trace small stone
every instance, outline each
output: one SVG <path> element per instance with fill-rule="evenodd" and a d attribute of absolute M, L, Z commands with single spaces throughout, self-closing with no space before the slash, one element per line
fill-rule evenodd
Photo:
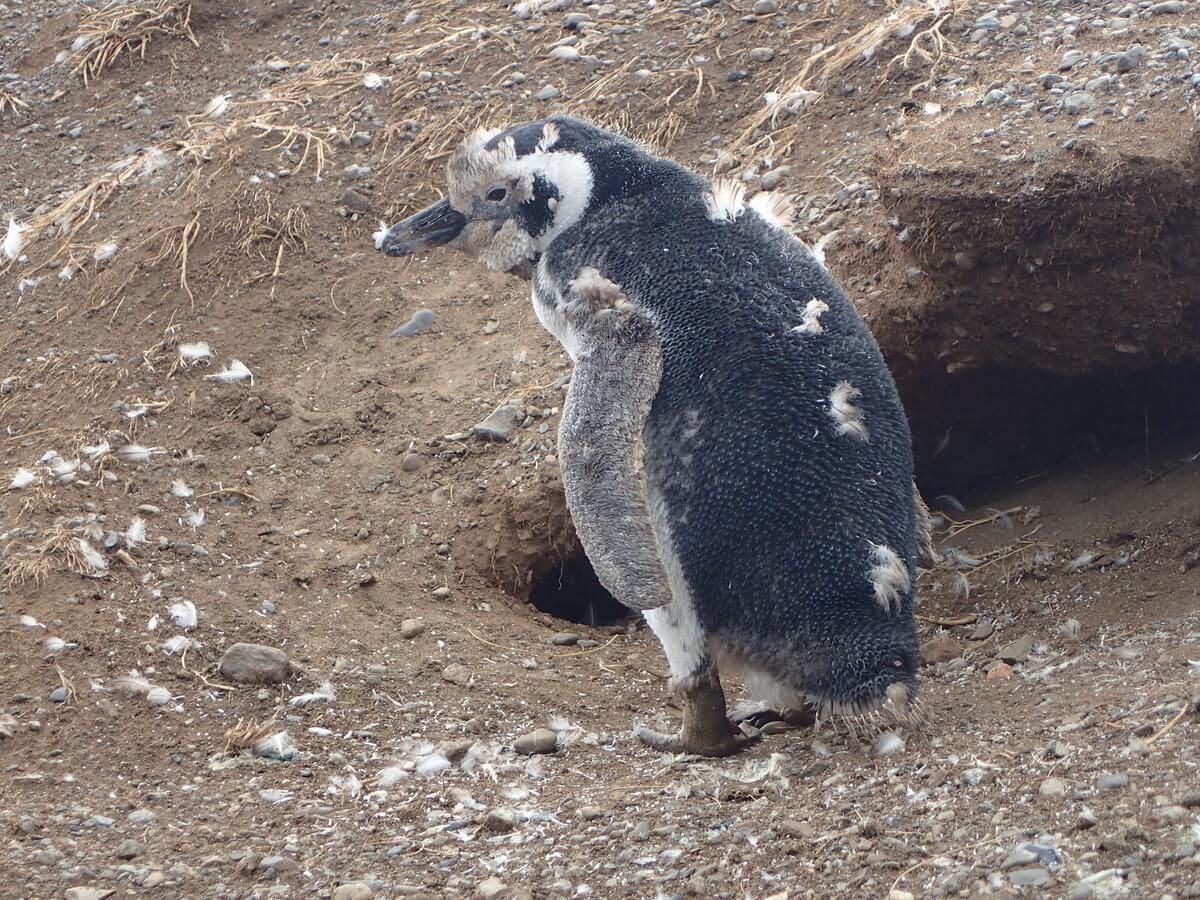
<path fill-rule="evenodd" d="M 406 472 L 415 472 L 422 468 L 424 461 L 423 457 L 419 454 L 414 452 L 409 452 L 403 459 L 401 465 L 401 469 Z"/>
<path fill-rule="evenodd" d="M 1163 2 L 1153 3 L 1148 10 L 1152 15 L 1173 14 L 1178 14 L 1183 12 L 1185 8 L 1185 4 L 1180 0 L 1163 0 Z"/>
<path fill-rule="evenodd" d="M 507 885 L 497 877 L 493 876 L 486 879 L 478 885 L 475 892 L 476 896 L 489 900 L 497 900 L 503 896 L 508 890 Z"/>
<path fill-rule="evenodd" d="M 451 595 L 451 590 L 447 587 L 443 586 L 435 589 L 431 592 L 432 598 L 441 600 L 448 599 Z"/>
<path fill-rule="evenodd" d="M 415 312 L 406 323 L 390 333 L 388 337 L 411 337 L 428 331 L 432 329 L 436 320 L 436 315 L 432 310 L 422 309 Z"/>
<path fill-rule="evenodd" d="M 281 650 L 263 645 L 244 643 L 238 643 L 231 646 L 224 654 L 219 665 L 219 671 L 226 678 L 237 683 L 268 684 L 282 683 L 286 679 L 289 663 L 286 654 Z"/>
<path fill-rule="evenodd" d="M 338 886 L 333 892 L 332 900 L 371 900 L 375 895 L 375 891 L 368 882 L 361 881 L 348 882 Z"/>
<path fill-rule="evenodd" d="M 68 696 L 68 693 L 65 687 L 60 686 L 51 691 L 49 695 L 49 701 L 57 703 L 62 703 L 66 701 Z"/>
<path fill-rule="evenodd" d="M 1001 648 L 997 655 L 1003 661 L 1011 664 L 1027 660 L 1034 647 L 1034 637 L 1030 634 L 1026 634 L 1019 639 Z"/>
<path fill-rule="evenodd" d="M 1032 867 L 1015 870 L 1009 873 L 1009 880 L 1013 885 L 1022 886 L 1041 886 L 1051 882 L 1051 874 L 1043 867 Z"/>
<path fill-rule="evenodd" d="M 1012 677 L 1014 672 L 1013 667 L 1001 661 L 987 671 L 986 681 L 991 682 L 999 681 L 1008 679 Z"/>
<path fill-rule="evenodd" d="M 551 636 L 549 640 L 550 644 L 557 646 L 571 646 L 580 642 L 580 635 L 572 632 L 560 632 Z"/>
<path fill-rule="evenodd" d="M 460 686 L 467 686 L 470 682 L 471 678 L 471 674 L 468 668 L 461 664 L 450 664 L 443 669 L 442 674 L 443 679 L 450 683 Z"/>
<path fill-rule="evenodd" d="M 784 165 L 771 170 L 764 174 L 761 180 L 761 185 L 764 190 L 768 191 L 773 190 L 780 186 L 787 177 L 792 172 L 792 166 Z"/>
<path fill-rule="evenodd" d="M 128 820 L 131 824 L 138 825 L 147 825 L 154 824 L 157 820 L 157 814 L 148 809 L 142 808 L 129 813 Z"/>
<path fill-rule="evenodd" d="M 975 625 L 973 630 L 969 637 L 970 640 L 975 641 L 985 640 L 992 635 L 995 629 L 993 624 L 990 620 L 984 619 L 980 619 Z"/>
<path fill-rule="evenodd" d="M 1200 807 L 1200 791 L 1190 791 L 1183 796 L 1179 801 L 1180 805 L 1186 808 L 1191 808 Z"/>
<path fill-rule="evenodd" d="M 535 99 L 541 101 L 547 101 L 559 98 L 561 94 L 560 89 L 552 85 L 544 85 L 535 95 Z"/>
<path fill-rule="evenodd" d="M 757 0 L 752 9 L 753 15 L 769 15 L 778 12 L 778 3 L 774 0 Z"/>
<path fill-rule="evenodd" d="M 962 654 L 962 649 L 958 642 L 948 634 L 943 632 L 923 644 L 921 648 L 921 657 L 924 664 L 931 665 L 959 658 Z"/>
<path fill-rule="evenodd" d="M 70 888 L 65 891 L 65 900 L 104 900 L 113 894 L 113 890 L 92 887 L 88 886 L 79 886 Z"/>
<path fill-rule="evenodd" d="M 585 821 L 594 821 L 604 817 L 604 812 L 600 807 L 592 806 L 584 806 L 579 809 L 579 817 Z"/>
<path fill-rule="evenodd" d="M 1086 130 L 1092 127 L 1096 124 L 1096 120 L 1092 118 L 1082 118 L 1077 122 L 1075 127 L 1079 130 Z"/>
<path fill-rule="evenodd" d="M 1078 116 L 1092 108 L 1094 101 L 1092 95 L 1085 91 L 1078 91 L 1067 96 L 1063 103 L 1063 107 L 1067 114 L 1074 116 Z"/>
<path fill-rule="evenodd" d="M 768 47 L 757 47 L 750 50 L 747 55 L 747 59 L 753 63 L 767 63 L 773 60 L 775 56 L 775 50 Z"/>
<path fill-rule="evenodd" d="M 315 453 L 310 457 L 310 461 L 313 465 L 322 466 L 327 466 L 332 462 L 331 457 L 323 453 Z"/>
<path fill-rule="evenodd" d="M 133 859 L 142 855 L 145 851 L 144 846 L 134 839 L 126 839 L 120 843 L 116 849 L 115 854 L 117 858 L 127 860 Z"/>
<path fill-rule="evenodd" d="M 519 821 L 519 815 L 510 809 L 502 808 L 497 808 L 489 811 L 485 818 L 484 825 L 489 830 L 502 833 L 512 831 L 517 825 Z"/>
<path fill-rule="evenodd" d="M 1076 819 L 1075 826 L 1078 830 L 1087 830 L 1096 826 L 1099 822 L 1098 816 L 1091 810 L 1085 807 L 1079 814 Z"/>
<path fill-rule="evenodd" d="M 887 900 L 915 900 L 914 895 L 910 892 L 897 888 L 893 888 L 887 896 Z"/>
<path fill-rule="evenodd" d="M 1078 50 L 1073 50 L 1065 53 L 1057 69 L 1061 72 L 1070 70 L 1076 65 L 1087 59 L 1087 54 Z"/>
<path fill-rule="evenodd" d="M 550 729 L 540 728 L 515 740 L 513 744 L 514 751 L 523 755 L 547 754 L 557 752 L 557 734 Z"/>
<path fill-rule="evenodd" d="M 491 440 L 504 441 L 510 441 L 517 426 L 524 418 L 524 413 L 520 405 L 516 403 L 508 403 L 499 407 L 471 429 L 472 433 Z"/>
<path fill-rule="evenodd" d="M 1066 783 L 1060 779 L 1051 777 L 1043 780 L 1039 788 L 1039 794 L 1044 797 L 1056 799 L 1062 798 L 1066 795 L 1067 787 Z"/>
<path fill-rule="evenodd" d="M 399 632 L 401 637 L 405 639 L 412 639 L 422 634 L 425 630 L 425 624 L 422 620 L 409 618 L 402 621 Z"/>
<path fill-rule="evenodd" d="M 1101 792 L 1107 792 L 1122 789 L 1128 786 L 1130 780 L 1128 773 L 1109 773 L 1101 776 L 1097 783 L 1097 789 Z"/>

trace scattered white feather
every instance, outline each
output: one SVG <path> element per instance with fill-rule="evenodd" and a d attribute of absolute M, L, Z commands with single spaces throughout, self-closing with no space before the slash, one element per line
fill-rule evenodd
<path fill-rule="evenodd" d="M 115 679 L 112 683 L 112 688 L 132 696 L 146 696 L 155 687 L 150 682 L 135 671 L 126 676 Z"/>
<path fill-rule="evenodd" d="M 59 270 L 58 275 L 59 280 L 63 282 L 71 281 L 74 276 L 75 271 L 74 267 L 69 264 Z"/>
<path fill-rule="evenodd" d="M 278 732 L 278 733 L 265 737 L 255 743 L 251 751 L 256 756 L 284 761 L 293 759 L 300 753 L 286 732 Z"/>
<path fill-rule="evenodd" d="M 905 741 L 893 731 L 885 731 L 877 736 L 875 743 L 875 752 L 881 756 L 891 756 L 896 755 L 904 751 L 905 747 Z"/>
<path fill-rule="evenodd" d="M 68 460 L 61 457 L 56 457 L 50 464 L 49 468 L 54 477 L 55 484 L 68 484 L 75 480 L 80 464 L 78 460 Z"/>
<path fill-rule="evenodd" d="M 331 703 L 335 701 L 336 696 L 334 687 L 330 681 L 325 681 L 319 687 L 317 691 L 299 695 L 290 700 L 290 705 L 308 705 L 316 703 Z"/>
<path fill-rule="evenodd" d="M 34 289 L 41 282 L 42 278 L 38 277 L 34 278 L 30 277 L 26 277 L 19 280 L 17 284 L 17 293 L 22 295 Z"/>
<path fill-rule="evenodd" d="M 109 242 L 99 245 L 93 252 L 93 261 L 98 265 L 103 265 L 111 261 L 115 256 L 119 249 L 119 244 Z"/>
<path fill-rule="evenodd" d="M 150 706 L 160 706 L 171 702 L 172 696 L 168 689 L 160 686 L 154 686 L 146 693 L 146 700 Z"/>
<path fill-rule="evenodd" d="M 70 643 L 59 637 L 52 636 L 47 638 L 44 643 L 46 650 L 51 654 L 57 654 L 67 649 L 72 649 L 78 646 L 76 643 Z"/>
<path fill-rule="evenodd" d="M 179 655 L 192 646 L 194 642 L 189 638 L 182 635 L 176 635 L 164 641 L 161 648 L 165 654 L 172 655 Z"/>
<path fill-rule="evenodd" d="M 21 616 L 20 617 L 20 623 L 23 627 L 32 628 L 44 628 L 46 627 L 34 617 L 30 615 L 26 614 Z"/>
<path fill-rule="evenodd" d="M 581 54 L 574 46 L 561 45 L 552 49 L 548 55 L 551 58 L 563 61 L 572 62 L 580 60 Z"/>
<path fill-rule="evenodd" d="M 137 444 L 128 444 L 117 449 L 117 455 L 123 461 L 141 464 L 148 463 L 154 456 L 167 453 L 164 448 L 148 447 Z"/>
<path fill-rule="evenodd" d="M 23 489 L 35 483 L 38 478 L 37 473 L 28 468 L 20 467 L 15 472 L 11 480 L 9 485 L 11 489 Z"/>
<path fill-rule="evenodd" d="M 408 776 L 409 772 L 400 766 L 389 766 L 380 771 L 376 779 L 376 783 L 383 788 L 391 787 Z"/>
<path fill-rule="evenodd" d="M 160 623 L 160 618 L 158 615 L 154 615 L 148 620 L 146 628 L 147 632 L 152 632 L 156 631 Z"/>
<path fill-rule="evenodd" d="M 212 98 L 205 107 L 204 114 L 208 119 L 217 119 L 221 117 L 228 111 L 230 94 L 220 94 Z"/>
<path fill-rule="evenodd" d="M 16 260 L 20 255 L 25 243 L 26 235 L 29 230 L 27 226 L 17 222 L 14 217 L 10 216 L 6 235 L 3 245 L 3 252 L 8 261 Z"/>
<path fill-rule="evenodd" d="M 78 35 L 73 41 L 71 45 L 71 51 L 74 53 L 79 53 L 90 45 L 93 41 L 93 39 L 84 35 Z"/>
<path fill-rule="evenodd" d="M 415 772 L 419 775 L 427 778 L 434 777 L 451 768 L 451 763 L 446 757 L 439 753 L 434 753 L 424 757 L 417 761 Z"/>
<path fill-rule="evenodd" d="M 820 322 L 821 315 L 829 310 L 828 304 L 814 297 L 808 301 L 802 313 L 802 323 L 792 328 L 792 332 L 804 334 L 817 334 L 822 333 L 824 329 Z"/>
<path fill-rule="evenodd" d="M 128 545 L 132 547 L 137 546 L 146 540 L 146 524 L 144 519 L 139 516 L 134 516 L 124 535 L 125 540 Z"/>
<path fill-rule="evenodd" d="M 869 440 L 869 432 L 862 408 L 852 402 L 861 396 L 861 390 L 846 381 L 840 381 L 831 392 L 829 414 L 836 424 L 836 430 L 839 435 L 851 436 L 864 441 Z"/>
<path fill-rule="evenodd" d="M 185 513 L 184 518 L 185 522 L 195 530 L 199 529 L 204 523 L 206 518 L 205 509 L 197 507 L 190 509 Z"/>
<path fill-rule="evenodd" d="M 140 176 L 147 177 L 165 165 L 170 161 L 166 154 L 160 149 L 156 147 L 152 147 L 145 151 L 142 157 L 140 169 Z"/>
<path fill-rule="evenodd" d="M 817 92 L 801 88 L 796 88 L 786 93 L 768 92 L 763 95 L 771 118 L 771 124 L 773 128 L 780 117 L 786 117 L 800 113 L 818 100 L 821 95 Z"/>
<path fill-rule="evenodd" d="M 1073 574 L 1081 571 L 1089 567 L 1099 558 L 1099 554 L 1090 552 L 1083 552 L 1065 565 L 1064 569 L 1066 573 Z"/>
<path fill-rule="evenodd" d="M 107 453 L 111 452 L 111 445 L 106 441 L 99 444 L 81 447 L 80 451 L 86 458 L 93 459 Z"/>
<path fill-rule="evenodd" d="M 509 786 L 500 790 L 500 795 L 505 799 L 512 801 L 518 801 L 526 799 L 530 796 L 529 790 L 518 786 Z"/>
<path fill-rule="evenodd" d="M 373 238 L 376 249 L 382 249 L 383 242 L 389 229 L 386 223 L 380 220 L 378 229 L 373 234 Z"/>
<path fill-rule="evenodd" d="M 376 73 L 368 73 L 364 76 L 363 85 L 367 90 L 380 90 L 392 81 L 391 76 L 381 76 Z"/>
<path fill-rule="evenodd" d="M 203 360 L 211 358 L 213 354 L 207 342 L 196 342 L 181 344 L 177 347 L 180 358 L 186 365 L 192 365 Z"/>
<path fill-rule="evenodd" d="M 207 380 L 213 380 L 228 383 L 249 379 L 253 386 L 254 381 L 252 373 L 240 360 L 232 359 L 228 367 L 220 372 L 205 376 Z"/>
<path fill-rule="evenodd" d="M 182 479 L 174 479 L 171 485 L 171 492 L 174 496 L 182 498 L 191 498 L 194 494 L 194 490 Z"/>
<path fill-rule="evenodd" d="M 107 571 L 108 563 L 104 556 L 90 544 L 86 538 L 76 538 L 78 552 L 90 570 L 89 574 L 98 575 Z"/>
<path fill-rule="evenodd" d="M 198 626 L 198 612 L 194 603 L 188 599 L 174 604 L 169 608 L 168 613 L 177 626 L 185 630 L 189 630 Z"/>
<path fill-rule="evenodd" d="M 37 462 L 43 465 L 49 463 L 59 455 L 56 450 L 49 450 L 41 456 Z"/>

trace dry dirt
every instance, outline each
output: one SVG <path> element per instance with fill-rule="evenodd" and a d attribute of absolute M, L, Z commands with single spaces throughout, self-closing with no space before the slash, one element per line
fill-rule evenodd
<path fill-rule="evenodd" d="M 435 196 L 446 151 L 470 127 L 569 111 L 636 134 L 690 165 L 771 175 L 798 200 L 796 230 L 806 241 L 839 230 L 829 261 L 886 343 L 953 355 L 953 314 L 914 273 L 938 223 L 919 220 L 904 192 L 881 198 L 870 173 L 900 177 L 905 147 L 950 170 L 987 125 L 985 98 L 1018 72 L 1051 72 L 1077 44 L 1094 55 L 1145 43 L 1162 78 L 1122 76 L 1130 108 L 1085 129 L 1104 160 L 1137 146 L 1189 148 L 1195 121 L 1177 41 L 1200 35 L 1197 4 L 1010 3 L 982 26 L 983 4 L 913 18 L 953 42 L 931 69 L 892 28 L 867 60 L 853 40 L 891 14 L 885 3 L 738 3 L 578 4 L 521 18 L 501 3 L 193 3 L 188 34 L 160 34 L 84 83 L 69 54 L 87 8 L 51 0 L 0 3 L 0 90 L 21 102 L 0 106 L 0 211 L 33 226 L 14 262 L 0 255 L 0 897 L 372 897 L 1200 897 L 1200 430 L 1189 416 L 1200 393 L 1187 346 L 1141 367 L 1046 364 L 1047 343 L 1072 335 L 1069 321 L 996 354 L 1006 368 L 938 382 L 920 355 L 888 354 L 909 385 L 926 492 L 936 495 L 943 562 L 921 578 L 926 726 L 897 747 L 864 742 L 838 724 L 770 734 L 739 759 L 717 762 L 662 757 L 632 738 L 634 722 L 672 724 L 664 657 L 636 619 L 616 620 L 577 549 L 557 484 L 553 442 L 570 363 L 533 317 L 525 284 L 442 253 L 397 263 L 372 249 L 373 229 Z M 291 663 L 283 684 L 232 685 L 217 663 L 239 641 L 282 649 Z M 769 92 L 815 60 L 815 105 L 748 133 Z M 1137 282 L 1137 268 L 1094 258 L 1071 286 L 1072 299 Z M 945 290 L 988 292 L 994 249 L 948 269 Z M 486 442 L 470 428 L 509 399 L 526 408 L 510 442 Z M 1038 160 L 1056 153 L 1063 135 L 1034 127 L 1005 139 Z M 433 329 L 411 337 L 388 336 L 420 308 L 436 314 Z M 1177 337 L 1193 320 L 1183 305 L 1150 319 Z M 1149 398 L 1166 386 L 1192 405 L 1151 415 Z M 243 748 L 285 731 L 284 760 Z M 1079 312 L 1106 341 L 1110 303 Z M 583 60 L 551 58 L 549 49 L 574 36 Z M 938 313 L 906 320 L 906 290 Z M 1196 297 L 1194 253 L 1173 270 Z M 552 753 L 515 752 L 540 727 Z M 206 341 L 213 358 L 188 363 L 183 347 Z M 1171 234 L 1170 252 L 1187 254 L 1197 235 Z M 976 196 L 1006 180 L 973 173 Z M 216 380 L 237 359 L 253 378 Z M 918 249 L 898 239 L 911 212 Z M 969 323 L 991 321 L 975 297 Z"/>

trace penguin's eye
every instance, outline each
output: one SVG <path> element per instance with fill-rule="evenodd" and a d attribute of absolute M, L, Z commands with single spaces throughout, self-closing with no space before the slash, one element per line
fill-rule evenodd
<path fill-rule="evenodd" d="M 486 199 L 490 202 L 499 202 L 505 199 L 508 191 L 503 187 L 495 187 L 486 194 Z"/>

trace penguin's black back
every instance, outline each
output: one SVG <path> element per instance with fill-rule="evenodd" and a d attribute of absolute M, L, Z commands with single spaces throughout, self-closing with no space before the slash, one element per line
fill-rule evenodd
<path fill-rule="evenodd" d="M 903 593 L 899 611 L 887 611 L 877 602 L 870 577 L 872 545 L 886 545 L 899 556 L 916 586 L 911 436 L 899 396 L 876 342 L 846 295 L 801 244 L 748 208 L 732 222 L 711 221 L 704 203 L 708 183 L 674 163 L 655 159 L 662 166 L 650 190 L 603 204 L 553 243 L 546 261 L 561 284 L 583 265 L 594 265 L 652 317 L 663 351 L 663 379 L 647 423 L 645 459 L 651 485 L 667 512 L 678 556 L 703 628 L 801 690 L 821 696 L 853 696 L 855 679 L 874 679 L 877 666 L 915 670 L 916 643 L 912 588 Z M 830 395 L 841 381 L 861 391 L 852 401 L 863 412 L 870 439 L 840 433 L 830 411 Z M 819 333 L 794 333 L 807 303 L 814 298 L 827 304 Z"/>

